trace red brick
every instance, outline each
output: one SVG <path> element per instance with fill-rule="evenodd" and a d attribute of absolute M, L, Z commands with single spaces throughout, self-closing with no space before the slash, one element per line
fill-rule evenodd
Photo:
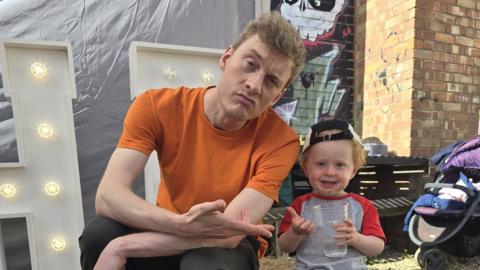
<path fill-rule="evenodd" d="M 414 21 L 414 27 L 417 29 L 424 29 L 425 27 L 425 22 L 421 17 L 417 17 Z M 418 10 L 416 11 L 420 13 L 420 9 L 416 9 Z"/>
<path fill-rule="evenodd" d="M 436 62 L 424 61 L 424 66 L 425 70 L 444 70 L 445 66 L 446 65 L 440 62 Z"/>
<path fill-rule="evenodd" d="M 466 12 L 467 11 L 463 8 L 458 6 L 448 6 L 448 12 L 453 15 L 460 16 L 465 16 Z"/>
<path fill-rule="evenodd" d="M 474 27 L 474 21 L 468 18 L 462 17 L 458 18 L 456 18 L 456 22 L 455 23 L 462 26 L 469 27 Z"/>
<path fill-rule="evenodd" d="M 434 56 L 434 52 L 429 50 L 415 49 L 414 52 L 415 57 L 422 59 L 433 60 Z"/>
<path fill-rule="evenodd" d="M 474 0 L 458 0 L 457 3 L 460 6 L 470 9 L 475 9 L 476 7 L 475 5 L 476 1 Z"/>
<path fill-rule="evenodd" d="M 455 39 L 455 44 L 458 44 L 470 47 L 473 47 L 474 45 L 474 40 L 471 38 L 460 36 L 456 36 Z"/>
<path fill-rule="evenodd" d="M 439 42 L 435 42 L 437 43 L 434 43 L 434 51 L 441 52 L 446 52 L 447 50 L 447 48 L 448 44 L 443 43 Z"/>
<path fill-rule="evenodd" d="M 434 48 L 434 43 L 436 43 L 432 40 L 425 40 L 427 39 L 423 40 L 424 48 L 424 49 L 433 50 Z"/>
<path fill-rule="evenodd" d="M 480 10 L 469 9 L 468 11 L 467 9 L 467 17 L 475 19 L 480 19 Z"/>
<path fill-rule="evenodd" d="M 466 56 L 462 55 L 456 55 L 455 58 L 455 62 L 461 64 L 468 65 L 472 65 L 473 63 L 473 59 L 470 58 Z"/>
<path fill-rule="evenodd" d="M 478 38 L 476 39 L 474 39 L 474 47 L 479 48 L 480 48 L 480 39 Z M 477 35 L 477 37 L 480 37 L 480 36 Z"/>
<path fill-rule="evenodd" d="M 443 13 L 436 13 L 436 15 L 435 17 L 441 21 L 444 22 L 451 24 L 455 23 L 455 16 Z"/>
<path fill-rule="evenodd" d="M 472 39 L 475 38 L 475 29 L 473 28 L 464 28 L 463 35 L 467 37 L 472 38 Z"/>
<path fill-rule="evenodd" d="M 438 21 L 429 21 L 425 22 L 425 28 L 429 30 L 431 30 L 435 32 L 443 32 L 447 31 L 445 30 L 446 28 L 445 23 Z"/>
<path fill-rule="evenodd" d="M 454 43 L 454 36 L 448 34 L 440 33 L 435 33 L 434 36 L 436 41 L 448 43 Z"/>

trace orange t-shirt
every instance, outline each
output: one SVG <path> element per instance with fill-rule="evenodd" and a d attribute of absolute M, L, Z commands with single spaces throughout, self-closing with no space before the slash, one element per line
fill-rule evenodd
<path fill-rule="evenodd" d="M 251 120 L 240 130 L 227 132 L 216 129 L 207 119 L 203 107 L 203 96 L 208 89 L 182 87 L 178 89 L 166 89 L 150 90 L 138 96 L 131 105 L 124 122 L 124 130 L 116 147 L 134 149 L 148 155 L 156 149 L 161 170 L 161 180 L 157 197 L 158 206 L 177 213 L 186 213 L 194 204 L 222 199 L 228 204 L 246 187 L 254 189 L 278 202 L 278 190 L 294 164 L 298 151 L 298 138 L 295 132 L 270 108 L 255 119 Z M 260 255 L 264 252 L 266 247 L 265 243 L 261 243 Z"/>

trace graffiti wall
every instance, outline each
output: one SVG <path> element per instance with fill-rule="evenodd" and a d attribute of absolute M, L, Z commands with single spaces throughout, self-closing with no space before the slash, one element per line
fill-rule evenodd
<path fill-rule="evenodd" d="M 322 119 L 329 118 L 337 118 L 352 121 L 353 99 L 353 69 L 354 65 L 353 50 L 353 42 L 354 4 L 352 0 L 272 0 L 270 8 L 278 11 L 300 32 L 307 50 L 307 63 L 300 75 L 287 90 L 285 97 L 276 104 L 275 109 L 299 134 L 305 134 L 308 127 Z"/>

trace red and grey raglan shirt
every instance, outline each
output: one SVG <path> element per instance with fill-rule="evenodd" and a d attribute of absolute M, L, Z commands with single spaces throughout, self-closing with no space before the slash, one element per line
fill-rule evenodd
<path fill-rule="evenodd" d="M 350 206 L 348 215 L 352 221 L 355 227 L 361 234 L 375 236 L 385 241 L 387 240 L 381 227 L 377 210 L 371 201 L 359 195 L 350 193 L 340 197 L 330 197 L 320 196 L 312 193 L 308 193 L 295 199 L 291 206 L 301 216 L 318 224 L 321 222 L 315 221 L 313 207 L 320 205 L 326 205 L 331 206 L 336 204 L 340 205 L 343 203 L 348 202 Z M 367 269 L 365 256 L 350 246 L 345 257 L 337 257 L 333 258 L 325 257 L 323 251 L 323 241 L 321 225 L 316 225 L 314 232 L 307 237 L 303 238 L 296 251 L 296 269 Z M 291 225 L 291 215 L 286 211 L 283 219 L 280 225 L 279 235 L 287 231 Z"/>

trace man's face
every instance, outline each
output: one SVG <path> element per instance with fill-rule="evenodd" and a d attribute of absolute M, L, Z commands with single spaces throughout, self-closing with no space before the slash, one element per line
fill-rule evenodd
<path fill-rule="evenodd" d="M 223 72 L 218 85 L 218 93 L 221 107 L 229 117 L 238 121 L 245 121 L 257 117 L 269 106 L 280 98 L 282 94 L 287 82 L 291 75 L 293 63 L 286 57 L 270 49 L 261 41 L 256 34 L 242 43 L 238 48 L 234 50 L 230 47 L 224 53 L 220 61 L 220 67 Z"/>

